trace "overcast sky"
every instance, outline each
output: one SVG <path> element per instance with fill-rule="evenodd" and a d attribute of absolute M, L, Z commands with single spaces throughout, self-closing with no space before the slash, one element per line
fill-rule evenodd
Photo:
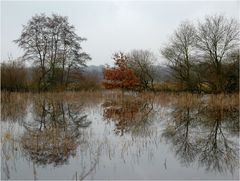
<path fill-rule="evenodd" d="M 133 49 L 145 49 L 153 51 L 157 57 L 159 62 L 163 61 L 159 51 L 163 46 L 174 31 L 182 21 L 187 20 L 193 21 L 196 23 L 198 19 L 203 19 L 206 15 L 223 14 L 229 17 L 239 18 L 240 5 L 239 1 L 37 1 L 1 1 L 1 61 L 6 60 L 10 54 L 14 58 L 22 56 L 23 52 L 12 40 L 19 38 L 22 28 L 33 15 L 43 13 L 50 15 L 54 13 L 69 17 L 69 22 L 76 27 L 77 34 L 82 37 L 86 37 L 88 40 L 82 44 L 83 49 L 92 56 L 92 60 L 87 65 L 111 64 L 111 58 L 113 53 L 117 51 L 129 51 Z"/>

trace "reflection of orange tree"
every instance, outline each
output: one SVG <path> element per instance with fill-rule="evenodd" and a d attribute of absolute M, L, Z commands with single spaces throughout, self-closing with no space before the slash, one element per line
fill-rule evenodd
<path fill-rule="evenodd" d="M 43 100 L 37 100 L 37 103 L 33 105 L 35 105 L 35 118 L 33 122 L 23 124 L 25 125 L 26 131 L 21 138 L 21 144 L 23 148 L 24 153 L 34 162 L 38 164 L 44 165 L 49 164 L 59 165 L 63 164 L 67 162 L 70 156 L 74 156 L 76 153 L 76 149 L 81 142 L 80 128 L 86 127 L 91 123 L 86 121 L 86 115 L 82 115 L 81 109 L 78 110 L 70 108 L 73 107 L 66 103 L 61 102 L 52 100 Z"/>
<path fill-rule="evenodd" d="M 150 124 L 150 116 L 152 116 L 153 104 L 145 100 L 139 99 L 135 98 L 137 99 L 124 99 L 123 101 L 119 101 L 115 100 L 107 101 L 102 105 L 104 107 L 104 111 L 103 116 L 105 120 L 110 120 L 114 122 L 116 127 L 115 129 L 115 133 L 118 134 L 122 135 L 127 132 L 130 132 L 134 134 L 149 134 L 148 129 L 147 129 Z"/>

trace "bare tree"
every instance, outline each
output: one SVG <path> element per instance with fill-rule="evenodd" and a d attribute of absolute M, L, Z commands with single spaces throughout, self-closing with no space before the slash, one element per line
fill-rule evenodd
<path fill-rule="evenodd" d="M 141 90 L 147 90 L 145 89 L 154 90 L 154 84 L 153 86 L 154 80 L 154 73 L 155 75 L 154 67 L 154 63 L 156 60 L 156 59 L 152 52 L 151 52 L 147 50 L 132 50 L 128 55 L 128 64 L 130 68 L 134 71 L 136 75 L 139 79 L 139 86 Z"/>
<path fill-rule="evenodd" d="M 193 64 L 195 59 L 194 56 L 194 47 L 196 39 L 196 31 L 193 25 L 188 22 L 183 22 L 175 32 L 171 39 L 170 40 L 170 44 L 161 50 L 162 55 L 169 61 L 169 67 L 172 69 L 174 78 L 182 83 L 187 90 L 193 90 L 194 88 L 192 84 L 196 81 L 193 80 Z"/>
<path fill-rule="evenodd" d="M 237 20 L 231 19 L 227 19 L 226 17 L 219 15 L 214 16 L 210 16 L 206 17 L 204 22 L 198 24 L 198 28 L 197 37 L 197 42 L 196 46 L 200 51 L 203 56 L 204 60 L 211 66 L 212 71 L 215 75 L 216 79 L 214 87 L 217 92 L 224 91 L 223 75 L 223 71 L 222 64 L 226 57 L 227 53 L 231 51 L 237 47 L 239 43 L 239 24 Z"/>
<path fill-rule="evenodd" d="M 33 16 L 29 21 L 28 24 L 23 26 L 23 30 L 19 39 L 14 41 L 25 51 L 23 58 L 26 60 L 32 60 L 36 65 L 40 67 L 41 71 L 41 75 L 39 78 L 39 89 L 44 89 L 48 88 L 49 84 L 54 84 L 56 79 L 56 71 L 60 68 L 62 73 L 61 78 L 61 83 L 66 82 L 68 78 L 71 68 L 78 68 L 85 65 L 86 61 L 91 59 L 87 53 L 83 52 L 80 43 L 86 39 L 78 36 L 75 32 L 75 27 L 69 24 L 67 17 L 60 16 L 55 14 L 49 17 L 43 14 Z"/>

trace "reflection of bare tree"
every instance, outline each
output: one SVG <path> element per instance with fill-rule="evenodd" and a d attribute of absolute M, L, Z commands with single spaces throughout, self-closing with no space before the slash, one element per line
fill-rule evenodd
<path fill-rule="evenodd" d="M 81 142 L 82 144 L 81 136 L 81 132 L 80 128 L 87 127 L 91 122 L 87 121 L 87 116 L 82 113 L 81 106 L 67 104 L 60 101 L 41 99 L 37 99 L 34 105 L 34 121 L 30 122 L 25 122 L 24 126 L 26 129 L 26 131 L 21 138 L 21 144 L 26 155 L 37 164 L 45 165 L 48 164 L 60 165 L 66 163 L 70 156 L 74 156 L 76 153 L 76 149 Z"/>
<path fill-rule="evenodd" d="M 229 172 L 233 173 L 238 166 L 238 147 L 237 143 L 232 140 L 233 131 L 239 130 L 238 117 L 236 115 L 236 111 L 220 109 L 219 108 L 211 109 L 205 107 L 200 110 L 194 108 L 186 107 L 177 107 L 173 114 L 173 121 L 169 124 L 167 126 L 162 136 L 166 138 L 166 140 L 170 142 L 178 158 L 184 163 L 188 165 L 196 161 L 202 166 L 203 166 L 209 171 L 225 172 Z M 235 129 L 231 129 L 234 127 L 233 124 L 235 124 Z"/>
<path fill-rule="evenodd" d="M 138 99 L 134 99 L 132 100 L 128 99 L 121 102 L 112 100 L 110 101 L 106 101 L 102 106 L 104 107 L 104 111 L 103 115 L 104 119 L 109 121 L 110 120 L 114 122 L 116 127 L 115 129 L 115 133 L 118 134 L 122 135 L 127 132 L 131 132 L 133 134 L 137 135 L 139 134 L 144 135 L 148 135 L 150 130 L 148 128 L 150 124 L 151 126 L 151 116 L 153 116 L 153 102 L 151 101 L 142 100 Z"/>
<path fill-rule="evenodd" d="M 236 120 L 236 117 L 238 121 L 238 111 L 229 110 L 223 109 L 210 109 L 202 115 L 203 123 L 203 129 L 208 129 L 208 134 L 204 135 L 201 139 L 201 152 L 199 155 L 199 160 L 201 165 L 205 166 L 207 170 L 212 171 L 225 172 L 230 171 L 232 174 L 238 166 L 239 159 L 238 154 L 238 143 L 231 140 L 232 136 L 231 129 L 233 128 L 232 124 L 235 124 L 235 129 L 239 130 L 239 124 Z"/>
<path fill-rule="evenodd" d="M 194 127 L 194 116 L 191 112 L 191 108 L 187 107 L 183 108 L 177 109 L 173 112 L 173 124 L 168 126 L 163 133 L 163 135 L 166 139 L 166 140 L 171 142 L 178 157 L 183 163 L 187 165 L 192 162 L 195 158 L 198 151 L 198 149 L 196 145 L 196 143 L 192 135 L 191 129 Z"/>

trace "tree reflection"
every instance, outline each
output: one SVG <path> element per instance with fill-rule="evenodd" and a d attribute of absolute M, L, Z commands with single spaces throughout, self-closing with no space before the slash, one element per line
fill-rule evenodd
<path fill-rule="evenodd" d="M 103 105 L 102 103 L 103 109 L 104 107 L 103 114 L 104 120 L 111 121 L 115 122 L 115 133 L 122 136 L 124 133 L 128 133 L 129 132 L 134 135 L 150 136 L 151 132 L 152 131 L 148 128 L 151 124 L 153 115 L 153 100 L 145 101 L 147 100 L 135 99 L 128 99 L 121 101 L 114 100 L 106 101 Z"/>
<path fill-rule="evenodd" d="M 235 128 L 239 131 L 238 115 L 238 111 L 216 108 L 209 109 L 202 114 L 203 125 L 203 129 L 209 130 L 206 134 L 199 138 L 201 145 L 201 152 L 199 155 L 199 161 L 201 165 L 205 166 L 207 170 L 212 171 L 225 172 L 230 171 L 232 174 L 234 171 L 234 169 L 238 167 L 239 158 L 238 155 L 238 144 L 232 140 L 232 128 L 233 128 L 232 124 L 235 124 Z"/>
<path fill-rule="evenodd" d="M 87 116 L 83 114 L 81 106 L 75 105 L 71 105 L 58 100 L 56 101 L 52 99 L 51 100 L 41 99 L 36 99 L 34 106 L 34 121 L 25 122 L 24 126 L 26 129 L 26 131 L 21 138 L 21 144 L 24 152 L 35 164 L 41 165 L 52 164 L 56 166 L 61 165 L 67 162 L 70 156 L 74 156 L 76 153 L 76 149 L 83 141 L 81 134 L 81 128 L 84 128 L 90 125 L 91 122 L 87 121 Z"/>
<path fill-rule="evenodd" d="M 182 107 L 184 108 L 180 108 L 173 111 L 173 121 L 171 125 L 168 123 L 169 124 L 163 133 L 163 135 L 166 139 L 166 140 L 171 142 L 178 157 L 185 165 L 187 165 L 194 160 L 198 151 L 198 148 L 196 142 L 195 142 L 192 130 L 193 129 L 195 125 L 194 124 L 194 115 L 192 115 L 191 111 L 192 111 L 190 107 Z"/>
<path fill-rule="evenodd" d="M 233 173 L 238 166 L 238 146 L 235 139 L 234 142 L 234 133 L 236 136 L 236 130 L 239 130 L 238 115 L 237 109 L 234 110 L 215 107 L 216 108 L 210 108 L 207 106 L 203 107 L 176 107 L 172 114 L 173 116 L 173 120 L 166 127 L 162 135 L 166 140 L 171 143 L 171 147 L 175 152 L 176 156 L 186 165 L 189 165 L 195 161 L 199 162 L 199 165 L 205 167 L 207 171 L 214 171 L 222 173 L 225 172 L 229 172 Z"/>

